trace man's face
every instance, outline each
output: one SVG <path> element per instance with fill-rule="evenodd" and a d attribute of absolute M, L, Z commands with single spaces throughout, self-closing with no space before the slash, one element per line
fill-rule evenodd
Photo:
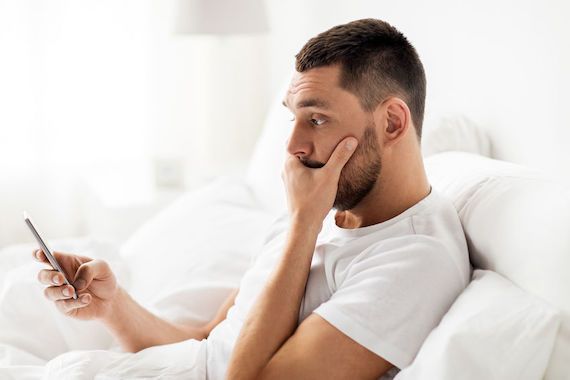
<path fill-rule="evenodd" d="M 381 169 L 381 153 L 372 114 L 363 110 L 356 96 L 339 87 L 340 68 L 336 66 L 326 66 L 312 69 L 302 73 L 297 73 L 292 80 L 283 104 L 294 113 L 293 130 L 290 136 L 287 148 L 288 153 L 297 156 L 305 166 L 312 168 L 321 168 L 328 160 L 337 144 L 348 135 L 356 137 L 359 143 L 354 153 L 342 170 L 339 181 L 337 194 L 333 207 L 341 211 L 352 209 L 370 192 L 378 180 Z"/>

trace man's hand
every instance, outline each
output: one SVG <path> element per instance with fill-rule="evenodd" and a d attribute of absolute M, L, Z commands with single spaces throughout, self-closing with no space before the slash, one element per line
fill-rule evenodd
<path fill-rule="evenodd" d="M 287 192 L 289 211 L 292 216 L 301 218 L 306 223 L 321 223 L 332 208 L 336 195 L 341 171 L 352 155 L 358 143 L 357 139 L 353 137 L 348 137 L 339 142 L 325 165 L 320 169 L 307 168 L 295 155 L 288 155 L 282 174 L 282 178 Z"/>
<path fill-rule="evenodd" d="M 38 280 L 46 286 L 44 293 L 47 299 L 54 302 L 57 308 L 64 314 L 81 320 L 102 319 L 108 316 L 111 312 L 112 304 L 117 293 L 118 287 L 116 279 L 108 264 L 102 260 L 95 260 L 82 256 L 58 252 L 54 252 L 54 256 L 64 271 L 66 276 L 73 286 L 65 285 L 63 277 L 60 273 L 52 268 L 41 270 L 38 274 Z M 42 250 L 37 250 L 32 253 L 35 259 L 49 265 L 49 262 Z M 73 295 L 76 290 L 79 299 L 74 300 Z"/>

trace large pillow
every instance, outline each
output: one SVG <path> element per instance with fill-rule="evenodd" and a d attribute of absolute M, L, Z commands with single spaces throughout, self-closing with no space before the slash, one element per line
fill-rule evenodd
<path fill-rule="evenodd" d="M 540 299 L 527 293 L 503 277 L 492 271 L 476 269 L 473 274 L 472 281 L 456 300 L 437 327 L 429 334 L 412 364 L 400 371 L 395 380 L 422 379 L 455 380 L 533 380 L 542 379 L 545 372 L 558 330 L 560 319 L 557 309 Z"/>
<path fill-rule="evenodd" d="M 281 176 L 286 150 L 286 141 L 292 131 L 291 112 L 281 104 L 289 84 L 289 78 L 284 84 L 273 100 L 260 137 L 257 142 L 247 170 L 246 181 L 253 191 L 257 199 L 264 208 L 278 214 L 287 211 L 286 195 Z"/>
<path fill-rule="evenodd" d="M 432 118 L 424 121 L 425 128 L 423 133 L 421 146 L 423 156 L 426 157 L 433 154 L 449 151 L 460 151 L 478 154 L 484 156 L 491 157 L 491 142 L 487 133 L 481 128 L 475 124 L 465 116 L 458 114 L 447 114 L 436 119 Z"/>
<path fill-rule="evenodd" d="M 174 316 L 178 319 L 204 320 L 210 318 L 231 289 L 237 287 L 242 275 L 251 263 L 252 256 L 257 254 L 275 216 L 258 208 L 254 197 L 242 178 L 220 177 L 211 183 L 184 195 L 142 226 L 120 249 L 120 255 L 127 263 L 130 270 L 130 280 L 126 286 L 132 295 L 162 316 Z"/>
<path fill-rule="evenodd" d="M 570 353 L 570 235 L 568 231 L 570 224 L 570 191 L 555 179 L 546 177 L 538 172 L 525 167 L 464 152 L 444 152 L 425 158 L 426 171 L 433 186 L 452 201 L 456 208 L 464 229 L 473 267 L 492 270 L 499 273 L 523 289 L 546 300 L 562 311 L 562 322 L 545 378 L 555 380 L 567 378 Z"/>

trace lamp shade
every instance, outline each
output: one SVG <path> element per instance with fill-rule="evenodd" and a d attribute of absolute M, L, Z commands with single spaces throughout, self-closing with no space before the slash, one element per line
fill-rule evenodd
<path fill-rule="evenodd" d="M 265 7 L 263 0 L 178 0 L 177 12 L 175 23 L 175 33 L 180 34 L 212 34 L 217 35 L 240 34 L 253 34 L 264 33 L 268 31 L 268 25 Z"/>

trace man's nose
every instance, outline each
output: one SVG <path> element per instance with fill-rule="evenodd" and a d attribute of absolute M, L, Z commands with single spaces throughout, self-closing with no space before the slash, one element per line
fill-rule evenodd
<path fill-rule="evenodd" d="M 289 137 L 287 141 L 287 152 L 292 155 L 299 157 L 305 157 L 311 155 L 311 143 L 307 136 L 304 136 L 302 132 L 295 128 Z"/>

